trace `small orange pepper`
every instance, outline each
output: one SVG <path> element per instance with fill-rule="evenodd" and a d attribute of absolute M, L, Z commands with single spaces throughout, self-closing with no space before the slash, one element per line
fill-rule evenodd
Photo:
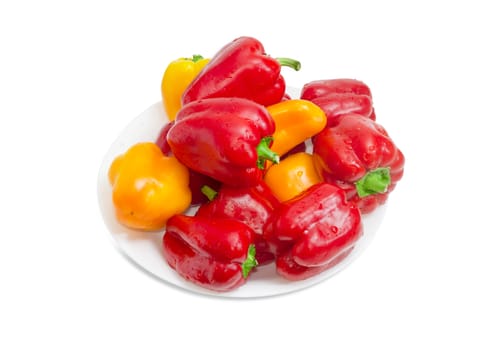
<path fill-rule="evenodd" d="M 315 168 L 312 155 L 304 152 L 299 152 L 288 156 L 279 163 L 271 166 L 265 173 L 264 180 L 275 196 L 282 202 L 286 201 L 298 195 L 313 185 L 322 182 L 321 178 L 318 174 Z"/>
<path fill-rule="evenodd" d="M 133 229 L 148 231 L 162 229 L 170 217 L 176 214 L 184 212 L 189 206 L 191 202 L 191 191 L 189 187 L 189 170 L 175 158 L 165 156 L 157 145 L 151 142 L 142 142 L 133 145 L 123 154 L 115 158 L 111 164 L 108 174 L 109 180 L 112 187 L 112 198 L 117 219 L 122 224 Z"/>
<path fill-rule="evenodd" d="M 273 142 L 271 149 L 280 156 L 285 154 L 296 146 L 322 131 L 327 123 L 327 118 L 322 109 L 310 101 L 299 99 L 292 99 L 283 101 L 273 105 L 268 106 L 267 109 L 274 121 L 276 127 L 273 136 Z"/>
<path fill-rule="evenodd" d="M 177 113 L 182 106 L 181 97 L 184 91 L 192 81 L 210 60 L 206 59 L 199 55 L 193 55 L 193 58 L 180 58 L 171 62 L 167 67 L 164 73 L 161 84 L 161 91 L 164 108 L 169 120 L 171 121 L 175 119 Z"/>

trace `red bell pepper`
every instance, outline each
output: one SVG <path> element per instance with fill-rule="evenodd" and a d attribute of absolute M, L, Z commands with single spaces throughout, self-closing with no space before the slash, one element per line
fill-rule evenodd
<path fill-rule="evenodd" d="M 169 265 L 182 277 L 202 287 L 219 292 L 230 291 L 244 284 L 250 272 L 257 264 L 253 242 L 254 231 L 245 224 L 231 219 L 215 219 L 204 217 L 175 215 L 167 222 L 166 231 L 163 237 L 163 254 Z"/>
<path fill-rule="evenodd" d="M 249 99 L 266 106 L 274 104 L 282 100 L 286 89 L 284 79 L 281 73 L 281 65 L 292 67 L 297 70 L 301 68 L 298 61 L 286 58 L 273 58 L 267 55 L 261 42 L 251 37 L 239 37 L 226 45 L 213 57 L 182 94 L 182 105 L 201 99 L 213 97 L 239 97 Z"/>
<path fill-rule="evenodd" d="M 189 187 L 191 191 L 192 196 L 191 205 L 196 205 L 207 202 L 208 198 L 202 193 L 201 188 L 204 186 L 209 186 L 213 188 L 216 188 L 220 186 L 220 183 L 216 180 L 209 177 L 203 174 L 197 172 L 189 168 Z M 172 152 L 170 146 L 167 141 L 167 135 L 174 123 L 174 121 L 171 121 L 163 126 L 155 142 L 161 150 L 164 155 L 171 156 Z"/>
<path fill-rule="evenodd" d="M 301 194 L 281 204 L 276 211 L 271 224 L 266 227 L 264 234 L 266 240 L 273 240 L 283 243 L 283 249 L 279 252 L 276 262 L 277 273 L 290 280 L 300 280 L 311 277 L 333 266 L 344 258 L 363 234 L 363 229 L 360 212 L 354 203 L 347 201 L 345 192 L 336 186 L 325 183 L 320 183 L 310 187 Z"/>
<path fill-rule="evenodd" d="M 174 124 L 174 121 L 170 121 L 163 126 L 160 131 L 155 142 L 157 146 L 161 149 L 162 153 L 167 156 L 171 155 L 172 153 L 171 149 L 167 141 L 167 134 Z"/>
<path fill-rule="evenodd" d="M 203 190 L 211 202 L 201 205 L 195 216 L 205 216 L 211 218 L 223 218 L 234 219 L 243 222 L 255 231 L 254 244 L 256 248 L 256 258 L 260 265 L 271 263 L 274 259 L 274 255 L 269 246 L 263 237 L 264 228 L 270 221 L 274 211 L 279 204 L 278 200 L 264 182 L 260 181 L 256 186 L 250 187 L 236 187 L 222 186 L 218 192 L 209 187 L 205 186 Z"/>
<path fill-rule="evenodd" d="M 211 98 L 193 102 L 186 105 L 177 113 L 174 126 L 170 130 L 167 136 L 167 140 L 174 155 L 178 160 L 189 168 L 231 186 L 251 186 L 256 184 L 262 177 L 265 159 L 276 163 L 280 161 L 278 155 L 270 150 L 269 146 L 272 141 L 271 136 L 275 129 L 275 124 L 265 107 L 247 99 L 239 98 Z"/>
<path fill-rule="evenodd" d="M 317 266 L 305 266 L 297 264 L 295 261 L 291 251 L 289 251 L 281 255 L 279 255 L 276 261 L 276 268 L 279 274 L 286 278 L 290 280 L 303 280 L 317 275 L 337 265 L 341 262 L 350 254 L 354 247 L 349 247 L 327 263 L 323 265 Z"/>
<path fill-rule="evenodd" d="M 356 114 L 348 114 L 341 117 L 336 127 L 326 128 L 314 138 L 313 145 L 314 161 L 319 172 L 325 181 L 337 185 L 346 191 L 348 200 L 354 201 L 363 213 L 368 213 L 385 202 L 389 194 L 403 175 L 404 157 L 384 128 L 379 124 L 367 118 L 361 118 Z"/>
<path fill-rule="evenodd" d="M 331 93 L 329 94 L 312 99 L 311 101 L 322 109 L 326 115 L 327 119 L 327 123 L 326 127 L 330 127 L 335 126 L 338 122 L 339 118 L 348 113 L 355 113 L 361 116 L 374 120 L 376 120 L 376 116 L 374 110 L 371 98 L 367 95 L 361 95 L 353 93 Z"/>
<path fill-rule="evenodd" d="M 367 117 L 373 120 L 377 120 L 373 106 L 371 92 L 368 86 L 364 83 L 358 80 L 352 79 L 331 79 L 329 80 L 318 80 L 305 84 L 301 93 L 301 98 L 309 100 L 320 107 L 327 116 L 327 128 L 336 125 L 340 116 L 350 113 L 355 113 L 361 116 Z"/>
<path fill-rule="evenodd" d="M 365 95 L 372 98 L 371 90 L 364 82 L 354 79 L 327 79 L 323 80 L 318 80 L 310 82 L 304 85 L 301 92 L 301 98 L 303 99 L 310 100 L 333 93 L 351 93 L 359 95 Z"/>

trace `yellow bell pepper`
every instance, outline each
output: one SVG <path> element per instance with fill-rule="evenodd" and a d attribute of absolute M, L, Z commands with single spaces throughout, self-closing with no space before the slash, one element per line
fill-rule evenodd
<path fill-rule="evenodd" d="M 299 152 L 291 155 L 280 161 L 280 163 L 272 165 L 265 173 L 264 180 L 275 196 L 282 202 L 286 201 L 298 195 L 313 185 L 323 181 L 316 171 L 312 155 L 304 152 Z"/>
<path fill-rule="evenodd" d="M 164 73 L 161 84 L 161 89 L 162 99 L 165 111 L 170 121 L 174 120 L 178 111 L 182 108 L 181 97 L 187 87 L 209 61 L 209 59 L 206 59 L 199 55 L 193 55 L 193 58 L 180 58 L 171 62 L 167 67 Z"/>
<path fill-rule="evenodd" d="M 268 106 L 267 109 L 274 121 L 276 127 L 273 136 L 273 143 L 270 149 L 280 156 L 285 154 L 299 144 L 305 141 L 323 130 L 327 123 L 327 119 L 326 115 L 320 107 L 309 101 L 300 99 L 292 99 L 283 101 L 273 105 Z"/>
<path fill-rule="evenodd" d="M 142 142 L 133 145 L 123 154 L 115 158 L 111 164 L 108 174 L 109 180 L 112 187 L 112 198 L 117 219 L 122 224 L 133 229 L 148 231 L 162 229 L 171 216 L 185 211 L 191 203 L 191 191 L 189 187 L 189 170 L 174 157 L 166 157 L 157 145 L 151 142 Z"/>

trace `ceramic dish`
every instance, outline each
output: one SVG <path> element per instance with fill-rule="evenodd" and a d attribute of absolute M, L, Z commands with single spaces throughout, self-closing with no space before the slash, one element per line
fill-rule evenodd
<path fill-rule="evenodd" d="M 256 268 L 251 274 L 246 284 L 235 290 L 227 293 L 218 293 L 205 289 L 183 279 L 172 269 L 168 265 L 164 259 L 162 252 L 162 242 L 163 232 L 141 232 L 130 229 L 120 224 L 115 218 L 111 195 L 111 189 L 107 175 L 111 163 L 115 157 L 124 152 L 134 143 L 142 141 L 155 141 L 162 126 L 168 121 L 161 102 L 157 102 L 133 120 L 123 131 L 105 154 L 100 168 L 98 180 L 98 194 L 101 213 L 107 227 L 119 250 L 138 266 L 145 271 L 170 284 L 194 292 L 209 295 L 218 295 L 223 297 L 244 298 L 272 296 L 297 291 L 316 284 L 331 277 L 351 264 L 367 247 L 372 240 L 384 217 L 387 204 L 379 208 L 371 214 L 363 216 L 364 234 L 350 255 L 337 265 L 330 269 L 310 279 L 294 282 L 285 280 L 275 273 L 274 263 L 261 267 Z M 288 93 L 293 97 L 298 96 L 298 90 L 289 88 Z M 193 213 L 196 209 L 190 209 L 189 213 Z"/>

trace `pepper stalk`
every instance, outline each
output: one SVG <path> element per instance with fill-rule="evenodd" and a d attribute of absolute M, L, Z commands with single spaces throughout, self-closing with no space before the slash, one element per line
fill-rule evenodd
<path fill-rule="evenodd" d="M 281 57 L 277 57 L 276 59 L 280 64 L 281 66 L 285 66 L 294 69 L 295 71 L 299 71 L 301 69 L 301 65 L 300 61 L 291 58 Z"/>
<path fill-rule="evenodd" d="M 242 263 L 242 274 L 245 280 L 249 274 L 252 269 L 258 265 L 258 261 L 255 257 L 256 253 L 256 249 L 254 244 L 251 244 L 248 249 L 247 256 L 246 260 Z"/>
<path fill-rule="evenodd" d="M 218 193 L 218 192 L 209 186 L 207 185 L 205 185 L 201 187 L 201 191 L 208 199 L 210 201 L 214 200 L 217 197 Z"/>
<path fill-rule="evenodd" d="M 260 142 L 257 147 L 257 152 L 258 158 L 257 163 L 257 167 L 262 170 L 265 166 L 265 162 L 268 160 L 272 162 L 274 164 L 278 164 L 280 160 L 280 159 L 279 155 L 270 149 L 270 145 L 273 140 L 274 139 L 270 136 L 268 137 L 264 137 Z"/>
<path fill-rule="evenodd" d="M 365 197 L 374 194 L 382 193 L 386 192 L 391 182 L 390 169 L 387 167 L 381 167 L 367 173 L 359 180 L 355 182 L 356 189 L 360 198 Z"/>

